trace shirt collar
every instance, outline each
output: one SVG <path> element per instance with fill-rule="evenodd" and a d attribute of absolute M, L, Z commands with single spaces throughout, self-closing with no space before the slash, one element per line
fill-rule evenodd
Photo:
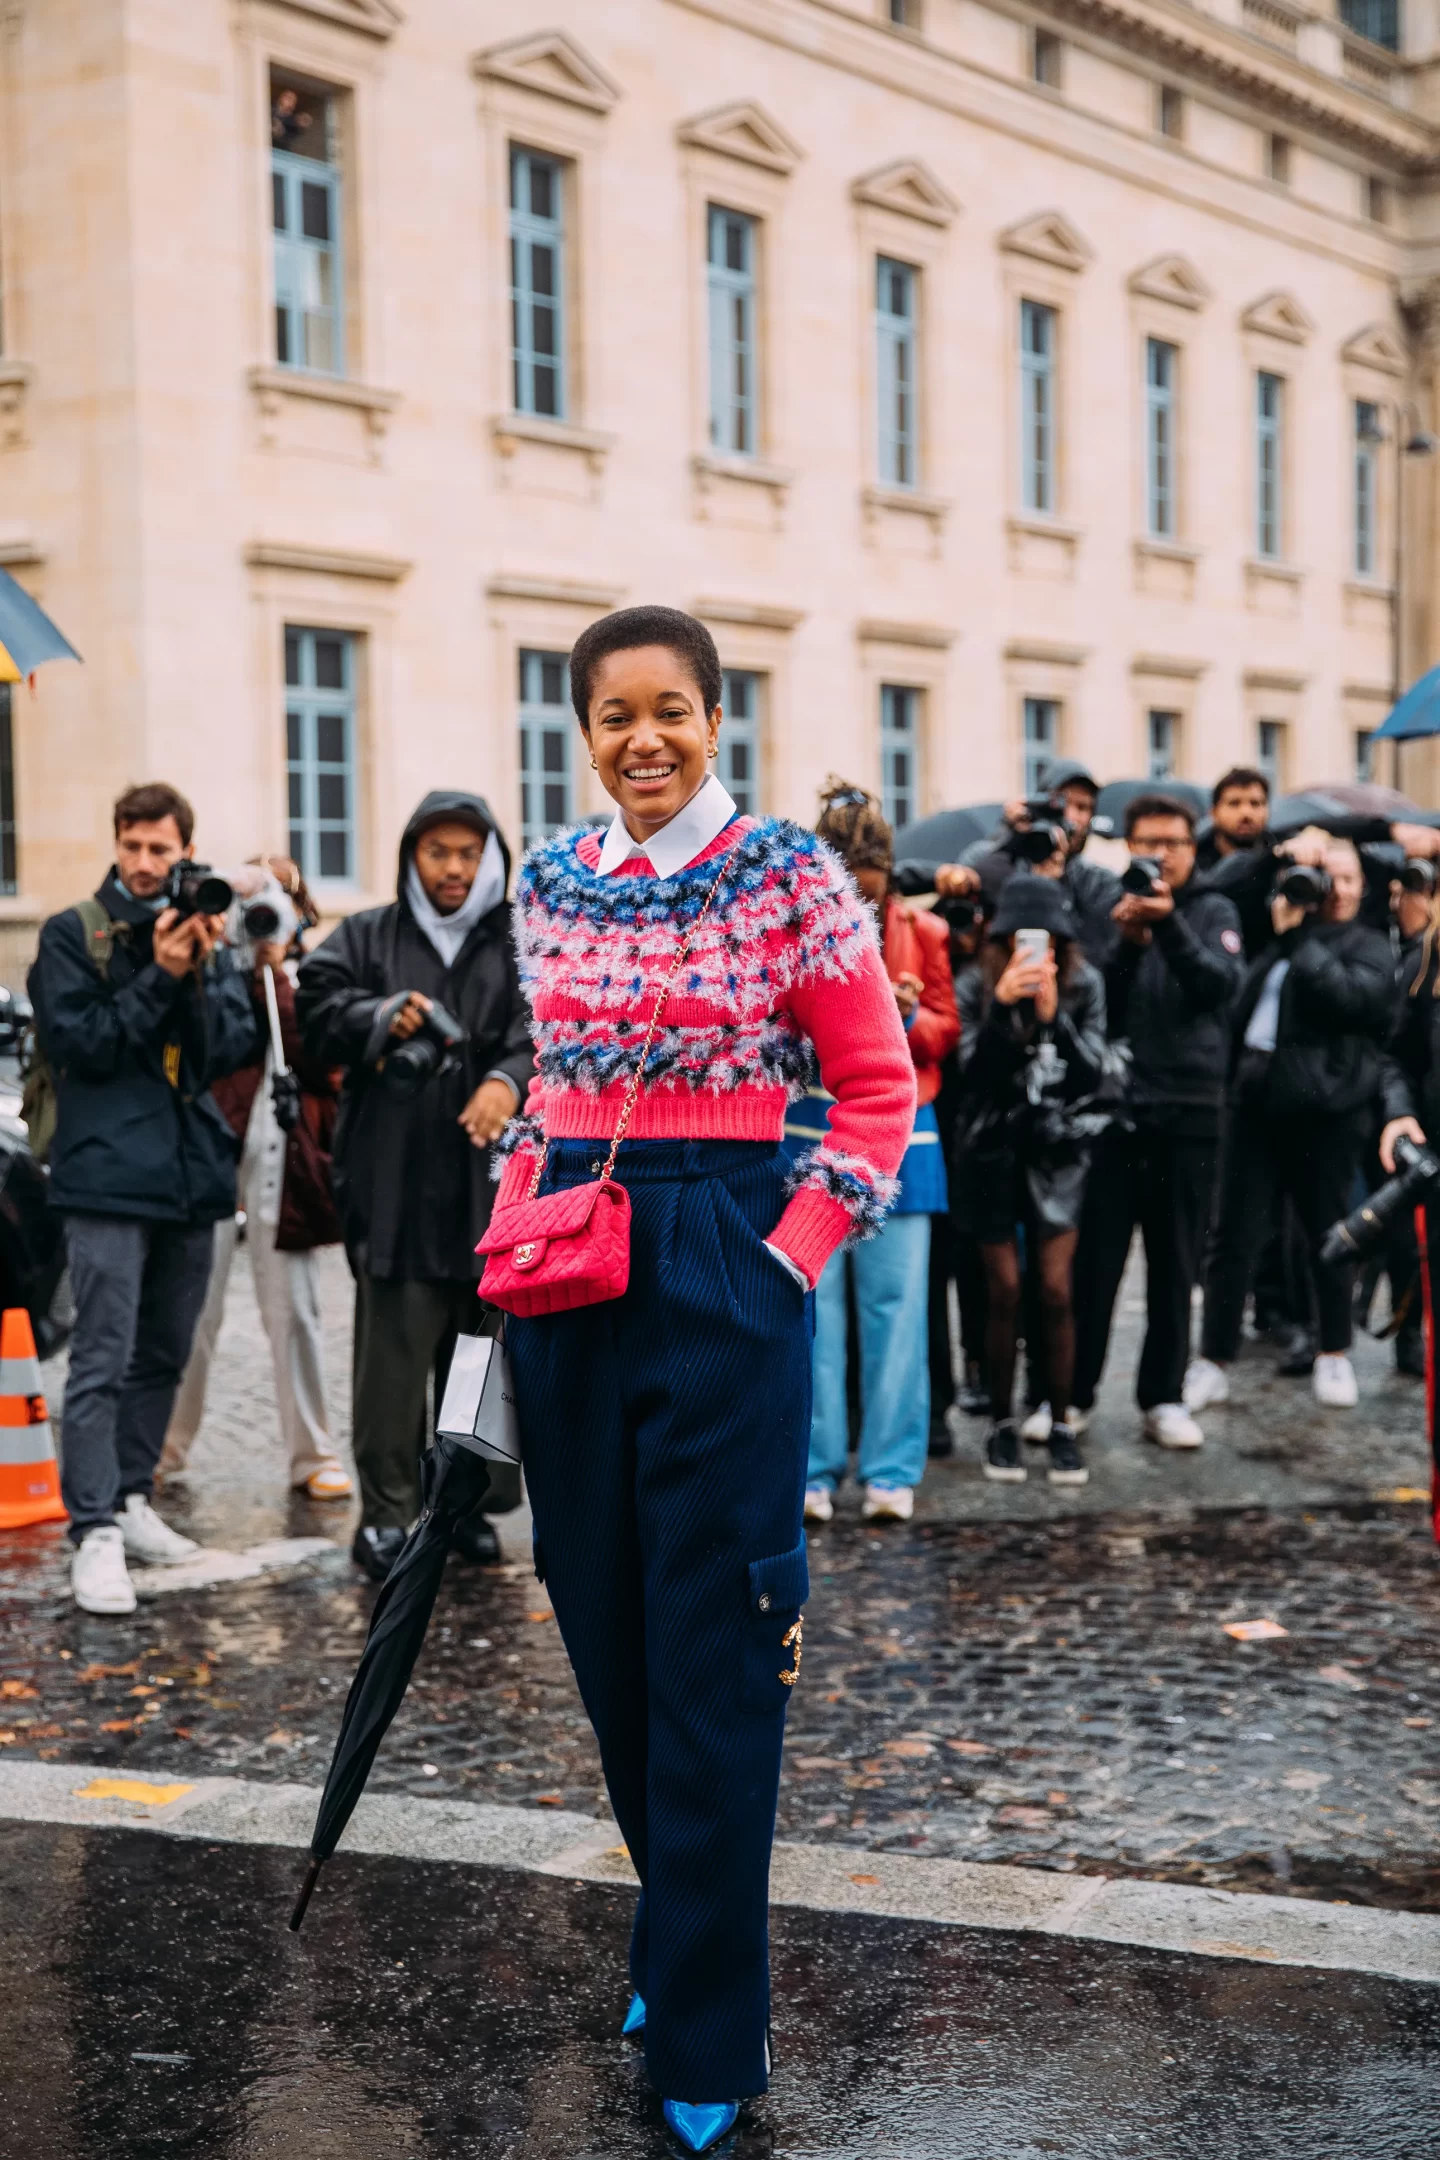
<path fill-rule="evenodd" d="M 724 830 L 736 813 L 735 803 L 717 777 L 711 773 L 691 800 L 663 827 L 643 843 L 634 840 L 626 828 L 620 810 L 616 812 L 603 841 L 598 866 L 599 875 L 609 875 L 627 864 L 633 855 L 646 858 L 660 879 L 671 878 L 692 862 Z"/>

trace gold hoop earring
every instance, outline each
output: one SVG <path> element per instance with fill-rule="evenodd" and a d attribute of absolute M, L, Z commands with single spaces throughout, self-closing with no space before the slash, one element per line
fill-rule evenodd
<path fill-rule="evenodd" d="M 598 761 L 592 756 L 590 761 L 592 770 L 598 771 Z"/>

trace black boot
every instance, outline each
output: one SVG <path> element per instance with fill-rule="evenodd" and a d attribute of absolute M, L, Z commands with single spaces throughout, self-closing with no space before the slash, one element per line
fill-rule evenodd
<path fill-rule="evenodd" d="M 497 1535 L 492 1523 L 482 1514 L 473 1513 L 456 1523 L 451 1535 L 451 1549 L 467 1561 L 483 1566 L 493 1566 L 500 1562 L 501 1554 Z"/>
<path fill-rule="evenodd" d="M 392 1526 L 378 1528 L 362 1526 L 356 1533 L 352 1546 L 352 1558 L 375 1584 L 381 1584 L 386 1580 L 406 1541 L 407 1533 L 403 1528 Z"/>
<path fill-rule="evenodd" d="M 1018 1483 L 1026 1481 L 1027 1472 L 1021 1456 L 1018 1436 L 1013 1420 L 1005 1420 L 995 1423 L 987 1437 L 983 1467 L 986 1478 L 993 1481 Z"/>

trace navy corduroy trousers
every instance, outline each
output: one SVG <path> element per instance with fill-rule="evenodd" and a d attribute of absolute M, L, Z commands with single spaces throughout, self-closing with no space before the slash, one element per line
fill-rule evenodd
<path fill-rule="evenodd" d="M 757 1143 L 641 1141 L 623 1145 L 615 1174 L 632 1199 L 631 1276 L 623 1298 L 508 1326 L 537 1558 L 601 1751 L 611 1802 L 642 1886 L 631 1944 L 632 1981 L 647 2003 L 646 2066 L 662 2095 L 691 2103 L 731 2100 L 765 2090 L 768 2065 L 768 1877 L 786 1707 L 801 1658 L 800 1615 L 808 1588 L 802 1521 L 810 1411 L 813 1302 L 762 1243 L 782 1213 L 788 1159 L 779 1148 Z M 595 1178 L 606 1150 L 592 1141 L 551 1144 L 543 1191 Z"/>

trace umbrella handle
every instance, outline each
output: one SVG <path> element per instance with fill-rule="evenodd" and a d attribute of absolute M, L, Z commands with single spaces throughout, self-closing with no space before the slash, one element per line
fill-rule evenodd
<path fill-rule="evenodd" d="M 309 1865 L 289 1921 L 289 1931 L 299 1932 L 323 1863 L 320 1858 L 312 1858 Z"/>

